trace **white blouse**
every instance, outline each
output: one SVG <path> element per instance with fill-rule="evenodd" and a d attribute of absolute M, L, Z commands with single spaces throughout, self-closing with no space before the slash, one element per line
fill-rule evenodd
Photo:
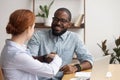
<path fill-rule="evenodd" d="M 8 40 L 6 40 L 6 45 L 5 45 L 1 54 L 1 63 L 4 74 L 4 76 L 5 80 L 38 80 L 37 76 L 47 77 L 49 78 L 54 76 L 58 72 L 60 67 L 62 63 L 62 62 L 61 58 L 57 55 L 56 55 L 51 63 L 47 64 L 48 63 L 43 63 L 35 59 L 33 59 L 28 49 L 24 46 L 22 46 L 12 41 Z"/>

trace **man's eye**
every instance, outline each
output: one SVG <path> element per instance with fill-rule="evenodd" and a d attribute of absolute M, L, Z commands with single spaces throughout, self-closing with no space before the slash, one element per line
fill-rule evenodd
<path fill-rule="evenodd" d="M 53 17 L 53 20 L 58 22 L 59 21 L 63 23 L 69 22 L 68 21 L 68 20 L 56 18 L 57 17 Z"/>
<path fill-rule="evenodd" d="M 67 22 L 67 20 L 63 19 L 61 19 L 61 22 Z"/>

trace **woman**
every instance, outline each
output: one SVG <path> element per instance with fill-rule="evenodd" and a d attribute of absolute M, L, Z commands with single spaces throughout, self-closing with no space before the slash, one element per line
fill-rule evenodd
<path fill-rule="evenodd" d="M 62 63 L 62 61 L 60 57 L 56 54 L 50 54 L 47 56 L 54 59 L 49 63 L 50 64 L 40 62 L 36 59 L 35 59 L 31 56 L 29 51 L 24 44 L 30 39 L 34 31 L 35 17 L 35 16 L 30 10 L 20 9 L 12 13 L 9 19 L 9 22 L 6 28 L 6 31 L 7 33 L 12 35 L 11 39 L 7 39 L 6 42 L 6 43 L 1 54 L 1 59 L 2 67 L 4 75 L 5 80 L 38 80 L 37 76 L 50 77 L 54 76 L 58 71 Z"/>

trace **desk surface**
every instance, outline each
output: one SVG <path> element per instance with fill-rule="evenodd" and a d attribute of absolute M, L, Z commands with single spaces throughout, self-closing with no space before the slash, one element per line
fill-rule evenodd
<path fill-rule="evenodd" d="M 109 67 L 109 71 L 112 73 L 112 77 L 108 80 L 120 80 L 120 64 L 110 64 Z M 70 80 L 70 79 L 75 77 L 75 74 L 68 74 L 64 75 L 64 76 L 62 80 Z"/>

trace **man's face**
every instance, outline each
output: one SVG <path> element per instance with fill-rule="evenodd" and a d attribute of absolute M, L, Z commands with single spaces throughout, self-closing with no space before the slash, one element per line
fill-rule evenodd
<path fill-rule="evenodd" d="M 59 11 L 57 12 L 56 12 L 55 16 L 53 18 L 52 27 L 52 31 L 53 35 L 58 36 L 59 36 L 65 33 L 70 26 L 69 15 L 64 11 Z"/>

